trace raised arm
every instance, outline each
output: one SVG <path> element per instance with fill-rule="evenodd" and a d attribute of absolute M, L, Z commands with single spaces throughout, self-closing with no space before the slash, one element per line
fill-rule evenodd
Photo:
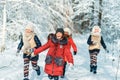
<path fill-rule="evenodd" d="M 45 50 L 49 48 L 50 47 L 49 42 L 49 40 L 47 43 L 40 47 L 34 50 L 34 54 L 36 55 Z"/>
<path fill-rule="evenodd" d="M 22 48 L 24 44 L 23 45 L 23 40 L 21 39 L 19 44 L 17 48 L 18 50 L 22 50 L 20 49 Z"/>
<path fill-rule="evenodd" d="M 70 42 L 73 49 L 73 50 L 77 52 L 77 47 L 72 38 L 70 38 Z"/>

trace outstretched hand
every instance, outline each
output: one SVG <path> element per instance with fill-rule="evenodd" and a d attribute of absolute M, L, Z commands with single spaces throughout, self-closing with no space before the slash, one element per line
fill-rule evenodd
<path fill-rule="evenodd" d="M 71 70 L 73 70 L 73 64 L 72 63 L 68 63 L 70 71 Z"/>
<path fill-rule="evenodd" d="M 73 64 L 71 63 L 68 64 L 70 65 L 68 66 L 73 67 Z"/>
<path fill-rule="evenodd" d="M 20 52 L 19 48 L 18 50 L 17 48 L 16 56 L 18 56 Z"/>

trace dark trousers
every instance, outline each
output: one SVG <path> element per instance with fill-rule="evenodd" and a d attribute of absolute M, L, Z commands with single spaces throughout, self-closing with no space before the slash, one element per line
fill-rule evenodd
<path fill-rule="evenodd" d="M 63 72 L 63 77 L 65 75 L 66 69 L 67 62 L 64 63 Z"/>
<path fill-rule="evenodd" d="M 38 55 L 32 58 L 30 57 L 32 56 L 27 56 L 27 54 L 23 54 L 24 62 L 24 78 L 28 78 L 29 74 L 29 65 L 30 61 L 34 70 L 38 70 L 38 69 L 39 65 L 38 67 L 37 62 L 39 58 L 39 56 Z"/>

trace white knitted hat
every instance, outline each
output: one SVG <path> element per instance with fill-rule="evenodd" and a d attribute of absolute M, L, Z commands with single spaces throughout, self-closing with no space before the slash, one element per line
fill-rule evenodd
<path fill-rule="evenodd" d="M 68 32 L 69 35 L 73 34 L 72 33 L 70 29 L 66 27 L 65 29 L 64 27 L 64 32 Z"/>
<path fill-rule="evenodd" d="M 98 26 L 94 26 L 92 30 L 92 33 L 101 33 L 101 28 Z M 96 30 L 97 30 L 97 31 L 96 32 Z"/>
<path fill-rule="evenodd" d="M 30 29 L 28 30 L 34 31 L 33 24 L 27 24 L 26 28 L 24 29 Z"/>

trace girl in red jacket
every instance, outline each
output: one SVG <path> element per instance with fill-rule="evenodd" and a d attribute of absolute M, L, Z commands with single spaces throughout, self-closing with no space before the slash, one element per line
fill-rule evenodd
<path fill-rule="evenodd" d="M 71 36 L 72 36 L 71 30 L 68 28 L 64 28 L 64 34 L 68 41 L 68 48 L 70 52 L 72 51 L 70 51 L 72 46 L 73 50 L 75 51 L 73 52 L 75 56 L 77 52 L 77 48 L 76 45 L 73 40 Z M 64 78 L 66 66 L 68 61 L 65 56 L 65 61 L 63 71 L 63 76 L 62 74 L 61 78 Z M 71 53 L 71 54 L 72 54 L 73 53 Z"/>
<path fill-rule="evenodd" d="M 47 49 L 49 49 L 45 60 L 46 65 L 45 63 L 45 69 L 44 71 L 48 74 L 48 78 L 50 79 L 59 80 L 59 76 L 62 76 L 63 72 L 63 69 L 65 61 L 65 55 L 67 59 L 71 66 L 72 64 L 73 66 L 73 59 L 72 54 L 71 54 L 69 49 L 68 48 L 67 42 L 68 43 L 66 36 L 65 38 L 64 35 L 64 30 L 62 28 L 58 28 L 56 31 L 55 35 L 54 35 L 50 38 L 46 44 L 41 47 L 38 47 L 40 48 L 34 50 L 34 55 L 36 55 L 43 51 Z"/>

